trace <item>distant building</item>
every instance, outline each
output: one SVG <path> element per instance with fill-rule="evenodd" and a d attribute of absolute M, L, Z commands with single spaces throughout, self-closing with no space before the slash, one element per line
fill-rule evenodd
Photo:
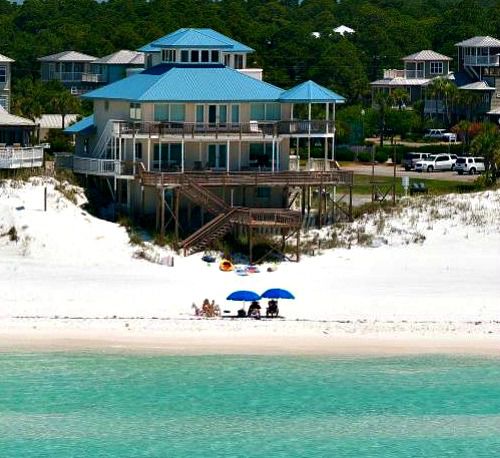
<path fill-rule="evenodd" d="M 50 130 L 60 130 L 69 126 L 75 123 L 78 119 L 80 115 L 76 114 L 66 114 L 64 118 L 64 128 L 63 125 L 63 116 L 60 114 L 44 114 L 35 120 L 35 122 L 38 127 L 39 133 L 39 137 L 40 141 L 46 141 Z"/>
<path fill-rule="evenodd" d="M 492 121 L 498 123 L 500 120 L 500 40 L 489 36 L 477 36 L 455 44 L 458 50 L 458 66 L 456 77 L 459 89 L 473 91 L 478 94 L 483 99 L 482 110 Z"/>
<path fill-rule="evenodd" d="M 79 95 L 95 89 L 106 84 L 114 82 L 127 76 L 127 72 L 131 70 L 144 68 L 144 54 L 136 51 L 122 50 L 104 57 L 100 58 L 74 51 L 67 51 L 47 56 L 42 57 L 37 60 L 41 62 L 41 79 L 46 82 L 55 80 L 59 81 L 70 90 L 72 94 Z"/>
<path fill-rule="evenodd" d="M 344 36 L 347 34 L 354 34 L 355 32 L 355 30 L 347 26 L 343 25 L 333 29 L 334 32 Z"/>
<path fill-rule="evenodd" d="M 0 107 L 4 108 L 6 111 L 10 111 L 11 99 L 11 64 L 15 61 L 5 56 L 0 54 Z"/>
<path fill-rule="evenodd" d="M 375 104 L 376 93 L 381 92 L 390 93 L 396 89 L 404 89 L 408 94 L 408 105 L 411 105 L 417 101 L 425 98 L 425 89 L 433 79 L 440 77 L 453 78 L 453 74 L 450 70 L 450 65 L 452 58 L 431 50 L 423 50 L 403 58 L 404 66 L 402 70 L 396 69 L 384 70 L 384 78 L 371 83 L 372 91 L 372 100 Z M 427 99 L 425 111 L 430 113 L 435 111 L 435 102 Z M 443 107 L 439 106 L 440 112 L 442 112 Z"/>

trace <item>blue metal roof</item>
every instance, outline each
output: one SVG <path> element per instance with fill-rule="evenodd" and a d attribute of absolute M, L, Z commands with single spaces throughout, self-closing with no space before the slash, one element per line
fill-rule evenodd
<path fill-rule="evenodd" d="M 335 103 L 340 104 L 345 102 L 345 98 L 326 88 L 310 80 L 300 84 L 284 92 L 279 98 L 279 102 L 298 103 Z"/>
<path fill-rule="evenodd" d="M 228 102 L 277 101 L 284 90 L 267 83 L 256 79 L 221 64 L 200 65 L 184 64 L 161 64 L 83 95 L 82 98 L 97 100 L 124 100 L 134 102 Z"/>
<path fill-rule="evenodd" d="M 65 129 L 64 132 L 66 134 L 72 134 L 70 135 L 78 134 L 82 135 L 89 134 L 93 133 L 95 129 L 94 120 L 94 115 L 86 117 L 70 126 Z"/>
<path fill-rule="evenodd" d="M 176 31 L 154 41 L 140 48 L 139 51 L 146 52 L 154 52 L 164 48 L 183 48 L 218 49 L 233 52 L 246 53 L 253 52 L 253 49 L 222 34 L 211 29 L 182 28 Z"/>

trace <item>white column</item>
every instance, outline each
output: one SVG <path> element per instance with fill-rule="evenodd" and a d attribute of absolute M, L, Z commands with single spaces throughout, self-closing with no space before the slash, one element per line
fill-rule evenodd
<path fill-rule="evenodd" d="M 238 170 L 241 171 L 241 161 L 242 147 L 242 143 L 240 140 L 238 143 Z"/>
<path fill-rule="evenodd" d="M 199 161 L 203 164 L 201 164 L 203 168 L 204 166 L 202 156 L 202 143 L 200 140 L 199 145 Z"/>
<path fill-rule="evenodd" d="M 158 165 L 160 173 L 162 170 L 162 144 L 160 136 L 159 138 L 159 163 Z"/>
<path fill-rule="evenodd" d="M 274 173 L 275 169 L 275 141 L 273 137 L 272 144 L 272 173 Z"/>
<path fill-rule="evenodd" d="M 229 173 L 230 169 L 230 142 L 231 141 L 227 140 L 226 147 L 226 172 Z"/>
<path fill-rule="evenodd" d="M 335 147 L 336 127 L 336 103 L 333 103 L 333 128 L 332 147 L 332 160 L 335 161 Z"/>
<path fill-rule="evenodd" d="M 152 169 L 151 144 L 151 139 L 149 136 L 148 143 L 148 171 L 151 171 Z"/>
<path fill-rule="evenodd" d="M 184 173 L 185 169 L 185 143 L 184 139 L 182 139 L 181 144 L 181 172 Z"/>
<path fill-rule="evenodd" d="M 280 149 L 281 140 L 278 140 L 276 144 L 276 159 L 277 157 L 276 163 L 276 167 L 279 172 L 280 170 L 280 159 L 281 147 Z"/>

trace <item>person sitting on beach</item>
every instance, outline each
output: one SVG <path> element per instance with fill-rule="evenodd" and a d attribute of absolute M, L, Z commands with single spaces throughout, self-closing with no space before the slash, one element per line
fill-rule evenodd
<path fill-rule="evenodd" d="M 217 317 L 221 316 L 221 311 L 219 305 L 217 304 L 213 301 L 213 308 L 214 316 Z"/>
<path fill-rule="evenodd" d="M 202 310 L 198 307 L 197 307 L 195 303 L 194 304 L 193 302 L 191 307 L 195 310 L 194 311 L 195 316 L 202 316 Z"/>
<path fill-rule="evenodd" d="M 258 301 L 253 301 L 250 306 L 248 310 L 248 317 L 259 318 L 260 318 L 260 313 L 261 307 Z"/>
<path fill-rule="evenodd" d="M 276 300 L 271 300 L 268 302 L 268 306 L 266 310 L 266 317 L 272 317 L 270 318 L 277 317 L 279 313 L 278 304 Z"/>
<path fill-rule="evenodd" d="M 202 316 L 203 316 L 207 317 L 210 316 L 210 303 L 208 299 L 204 299 L 202 306 Z"/>

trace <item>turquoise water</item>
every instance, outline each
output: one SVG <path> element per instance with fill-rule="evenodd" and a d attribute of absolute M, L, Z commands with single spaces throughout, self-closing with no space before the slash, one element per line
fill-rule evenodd
<path fill-rule="evenodd" d="M 52 457 L 357 457 L 500 457 L 500 360 L 450 357 L 388 358 L 373 359 L 320 357 L 193 357 L 67 354 L 0 354 L 0 458 Z"/>

